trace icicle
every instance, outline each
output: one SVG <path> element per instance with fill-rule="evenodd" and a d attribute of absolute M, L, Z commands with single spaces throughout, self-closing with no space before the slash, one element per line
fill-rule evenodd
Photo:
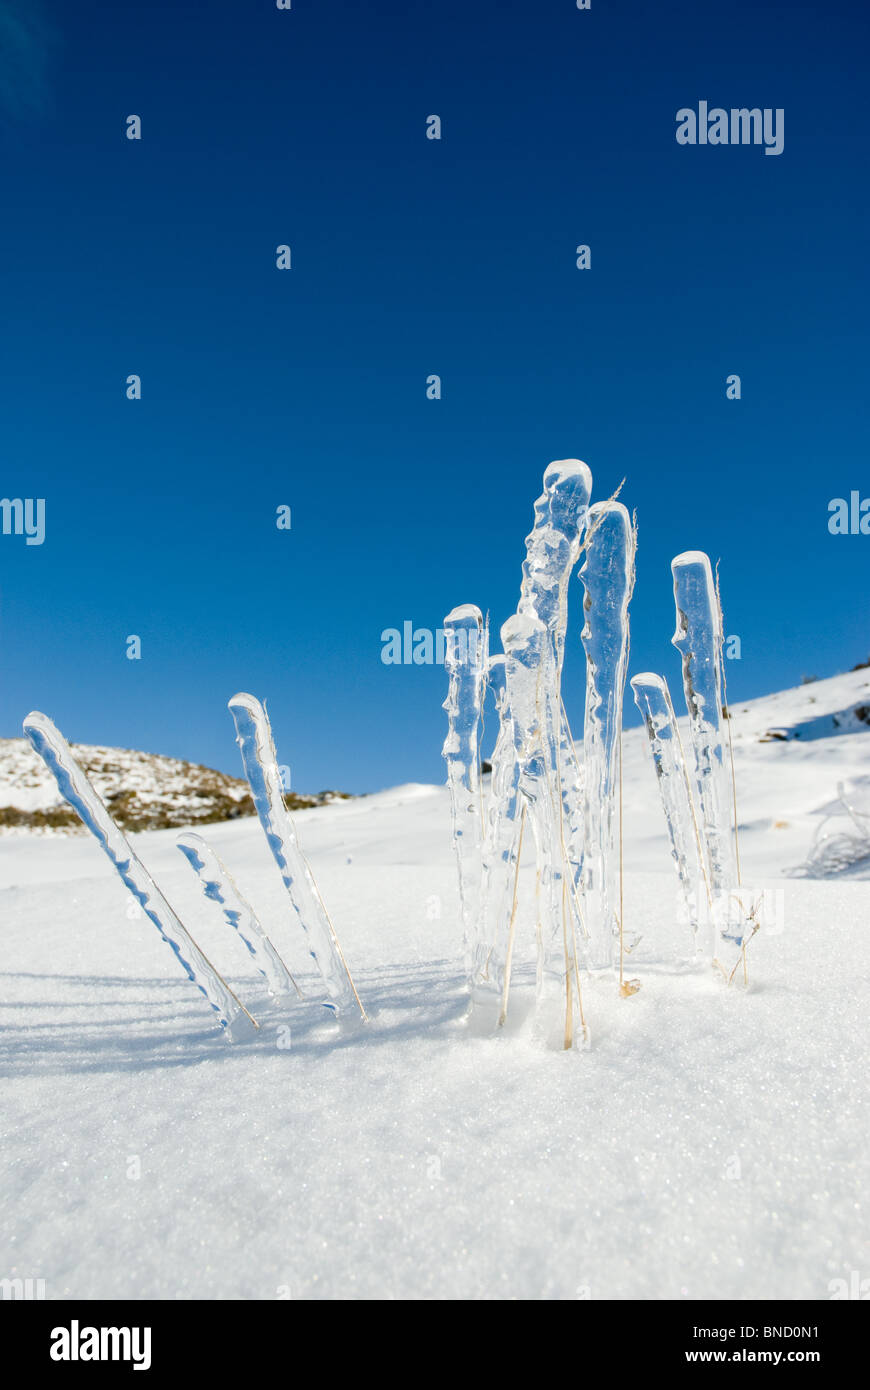
<path fill-rule="evenodd" d="M 635 701 L 644 719 L 657 778 L 681 893 L 684 919 L 691 929 L 692 939 L 709 959 L 712 955 L 712 938 L 709 931 L 711 901 L 699 832 L 692 800 L 691 787 L 667 681 L 653 673 L 641 673 L 630 679 Z"/>
<path fill-rule="evenodd" d="M 510 984 L 510 973 L 516 925 L 516 872 L 519 862 L 519 835 L 524 816 L 535 817 L 541 807 L 549 814 L 551 806 L 543 741 L 544 707 L 541 690 L 544 658 L 548 636 L 546 627 L 532 612 L 521 612 L 508 619 L 500 631 L 505 654 L 506 694 L 517 772 L 519 822 L 515 820 L 517 847 L 510 855 L 515 869 L 514 882 L 502 887 L 510 889 L 509 896 L 504 894 L 500 903 L 493 959 L 497 973 L 501 971 L 501 1024 L 505 1021 Z M 537 868 L 542 881 L 550 878 L 552 844 L 541 843 Z M 541 950 L 539 941 L 539 984 L 541 979 Z"/>
<path fill-rule="evenodd" d="M 567 598 L 572 569 L 579 555 L 581 534 L 586 519 L 592 483 L 591 474 L 585 462 L 570 459 L 552 462 L 544 472 L 542 495 L 535 502 L 535 519 L 533 529 L 526 539 L 526 553 L 518 612 L 532 612 L 548 631 L 542 654 L 542 676 L 541 691 L 543 696 L 542 745 L 547 751 L 548 773 L 558 779 L 563 728 L 563 714 L 561 700 L 561 679 L 567 623 Z"/>
<path fill-rule="evenodd" d="M 558 779 L 562 736 L 561 678 L 567 622 L 567 596 L 572 569 L 579 555 L 581 533 L 586 519 L 592 482 L 588 466 L 578 460 L 562 460 L 550 463 L 543 476 L 544 491 L 535 503 L 535 520 L 532 532 L 527 536 L 519 612 L 531 612 L 546 627 L 547 635 L 542 652 L 541 692 L 543 699 L 541 730 L 542 748 L 546 749 L 548 774 Z"/>
<path fill-rule="evenodd" d="M 472 984 L 475 1008 L 494 1002 L 500 1015 L 505 989 L 506 951 L 511 936 L 510 923 L 520 847 L 521 821 L 519 805 L 519 767 L 507 694 L 505 656 L 497 653 L 489 661 L 488 682 L 493 694 L 499 721 L 499 730 L 491 761 L 492 768 L 490 794 L 485 816 L 485 833 L 482 851 L 482 877 L 478 916 L 477 951 L 473 961 Z"/>
<path fill-rule="evenodd" d="M 586 654 L 587 681 L 584 732 L 585 838 L 582 859 L 582 887 L 589 967 L 598 968 L 618 964 L 620 943 L 618 819 L 619 755 L 628 644 L 628 607 L 634 581 L 635 536 L 628 510 L 620 503 L 610 499 L 590 506 L 587 519 L 586 556 L 580 575 L 584 585 L 584 625 L 581 638 Z"/>
<path fill-rule="evenodd" d="M 733 811 L 732 794 L 724 753 L 722 697 L 722 637 L 720 608 L 708 556 L 702 552 L 690 550 L 672 560 L 676 614 L 676 630 L 672 641 L 682 655 L 683 681 L 693 749 L 694 778 L 708 879 L 713 899 L 714 928 L 717 942 L 715 959 L 729 976 L 736 949 L 741 949 L 749 924 L 738 895 L 731 896 L 737 882 L 733 835 Z"/>
<path fill-rule="evenodd" d="M 49 718 L 35 710 L 24 721 L 24 731 L 34 748 L 54 776 L 60 791 L 101 845 L 125 885 L 138 901 L 165 941 L 169 944 L 189 978 L 207 999 L 230 1041 L 244 1036 L 258 1026 L 193 940 L 116 824 L 86 775 L 76 761 L 66 741 Z"/>
<path fill-rule="evenodd" d="M 221 906 L 226 921 L 238 934 L 266 982 L 270 993 L 279 996 L 298 989 L 294 980 L 249 904 L 239 890 L 231 874 L 217 854 L 202 837 L 193 832 L 184 832 L 176 839 L 177 846 L 200 880 L 205 896 Z"/>
<path fill-rule="evenodd" d="M 483 815 L 480 781 L 480 732 L 487 659 L 485 630 L 481 611 L 473 605 L 463 605 L 452 610 L 443 621 L 446 639 L 445 668 L 449 678 L 449 691 L 443 706 L 448 715 L 448 733 L 443 747 L 451 805 L 452 836 L 458 867 L 461 917 L 463 926 L 466 973 L 470 982 L 480 949 L 478 908 L 480 885 Z"/>
<path fill-rule="evenodd" d="M 520 849 L 527 819 L 536 847 L 541 906 L 538 928 L 538 1005 L 553 992 L 554 983 L 566 1005 L 565 1038 L 569 1046 L 574 1027 L 573 990 L 565 962 L 574 960 L 574 907 L 566 890 L 567 838 L 572 814 L 576 819 L 577 767 L 563 725 L 560 682 L 567 622 L 567 596 L 572 567 L 576 561 L 591 488 L 591 475 L 586 465 L 576 459 L 551 462 L 544 474 L 543 494 L 536 500 L 534 527 L 527 539 L 518 613 L 503 626 L 506 694 L 499 691 L 501 731 L 493 764 L 492 802 L 487 815 L 480 917 L 480 950 L 474 964 L 475 1004 L 498 993 L 500 1022 L 505 1022 L 516 921 L 516 890 Z"/>
<path fill-rule="evenodd" d="M 543 481 L 544 491 L 534 504 L 535 518 L 533 529 L 526 539 L 526 558 L 524 562 L 520 607 L 529 606 L 549 631 L 557 668 L 561 671 L 567 621 L 567 595 L 572 566 L 578 559 L 581 533 L 586 517 L 592 483 L 591 473 L 587 465 L 579 460 L 568 459 L 551 462 L 545 471 Z"/>
<path fill-rule="evenodd" d="M 265 710 L 255 697 L 240 692 L 230 700 L 229 707 L 234 719 L 244 767 L 257 813 L 293 906 L 306 935 L 310 952 L 322 976 L 329 998 L 328 1007 L 352 1013 L 358 1009 L 362 1019 L 366 1016 L 343 956 L 332 924 L 310 869 L 298 845 L 294 825 L 285 805 L 271 729 Z"/>
<path fill-rule="evenodd" d="M 550 795 L 553 833 L 548 856 L 560 883 L 572 859 L 571 843 L 579 853 L 578 841 L 583 812 L 576 755 L 567 732 L 561 695 L 561 680 L 568 612 L 568 591 L 572 570 L 579 556 L 581 536 L 587 517 L 592 480 L 587 464 L 570 458 L 551 463 L 544 473 L 543 492 L 536 502 L 534 528 L 527 538 L 519 612 L 532 612 L 547 629 L 542 651 L 539 687 L 542 773 Z M 561 892 L 557 920 L 544 926 L 541 939 L 552 943 L 563 936 Z M 572 873 L 567 895 L 572 922 L 571 937 L 581 924 Z M 541 809 L 537 813 L 536 844 L 544 835 Z M 565 950 L 561 950 L 558 959 L 564 960 Z"/>
<path fill-rule="evenodd" d="M 554 770 L 545 737 L 545 721 L 549 710 L 542 685 L 548 672 L 547 651 L 552 634 L 532 612 L 522 610 L 507 621 L 501 631 L 505 657 L 507 695 L 517 765 L 521 812 L 518 839 L 526 819 L 534 839 L 539 889 L 537 988 L 538 1018 L 544 1030 L 549 1030 L 553 1006 L 564 1011 L 564 1046 L 570 1046 L 574 1035 L 574 922 L 568 897 L 559 813 L 554 804 Z M 516 914 L 515 892 L 509 902 L 501 901 L 494 959 L 503 963 L 501 1023 L 507 1008 Z M 519 862 L 519 844 L 513 860 Z"/>
<path fill-rule="evenodd" d="M 724 756 L 722 700 L 722 638 L 719 607 L 709 559 L 703 552 L 691 551 L 677 556 L 672 562 L 677 622 L 673 642 L 682 655 L 683 681 L 694 759 L 694 774 L 701 814 L 710 883 L 713 892 L 727 892 L 736 882 L 733 852 L 731 795 Z"/>

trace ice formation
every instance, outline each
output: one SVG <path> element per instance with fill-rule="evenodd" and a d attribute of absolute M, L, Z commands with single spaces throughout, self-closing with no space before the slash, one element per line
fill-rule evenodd
<path fill-rule="evenodd" d="M 294 980 L 251 907 L 239 890 L 232 876 L 220 858 L 202 837 L 193 832 L 184 832 L 177 837 L 177 846 L 200 880 L 205 896 L 221 906 L 226 921 L 237 932 L 272 994 L 279 996 L 298 989 Z"/>
<path fill-rule="evenodd" d="M 527 537 L 520 600 L 515 621 L 505 625 L 513 651 L 506 645 L 508 700 L 513 720 L 517 723 L 516 701 L 523 707 L 522 729 L 514 728 L 514 742 L 520 762 L 520 788 L 528 808 L 535 845 L 539 889 L 538 958 L 537 976 L 539 1011 L 551 997 L 565 1003 L 565 1040 L 574 1036 L 575 993 L 572 983 L 577 964 L 577 935 L 581 926 L 567 840 L 582 811 L 573 799 L 578 781 L 570 760 L 564 759 L 565 735 L 561 682 L 568 617 L 568 589 L 573 568 L 577 561 L 593 483 L 587 464 L 570 458 L 550 463 L 544 474 L 542 493 L 535 503 L 534 527 Z M 525 620 L 534 617 L 544 630 L 541 634 Z M 533 712 L 528 698 L 534 696 Z M 528 667 L 536 659 L 534 672 Z"/>
<path fill-rule="evenodd" d="M 682 655 L 683 682 L 692 745 L 695 799 L 706 871 L 712 897 L 712 924 L 713 958 L 729 978 L 734 961 L 744 943 L 750 926 L 742 897 L 738 892 L 738 875 L 736 866 L 733 792 L 726 758 L 722 691 L 723 685 L 723 640 L 721 608 L 708 556 L 701 551 L 689 551 L 676 556 L 672 562 L 677 627 L 672 642 Z"/>
<path fill-rule="evenodd" d="M 478 899 L 480 886 L 483 815 L 480 774 L 480 737 L 487 662 L 486 633 L 481 611 L 473 605 L 463 605 L 452 610 L 444 619 L 445 643 L 445 669 L 449 678 L 448 694 L 443 706 L 448 714 L 448 733 L 443 747 L 451 803 L 453 842 L 457 859 L 466 971 L 470 978 L 480 948 L 478 938 Z"/>
<path fill-rule="evenodd" d="M 628 611 L 635 578 L 636 528 L 625 506 L 613 498 L 590 505 L 591 477 L 585 463 L 564 459 L 548 466 L 526 550 L 519 606 L 501 629 L 503 653 L 490 656 L 487 673 L 499 720 L 488 797 L 473 779 L 478 748 L 484 668 L 449 664 L 447 772 L 453 800 L 453 835 L 459 867 L 462 918 L 471 948 L 470 990 L 472 1011 L 484 1023 L 504 1024 L 528 912 L 520 874 L 523 852 L 535 847 L 536 1021 L 546 1037 L 553 1037 L 554 1002 L 562 1014 L 564 1046 L 588 1034 L 580 995 L 582 973 L 618 969 L 620 994 L 634 994 L 638 982 L 624 980 L 625 957 L 639 937 L 622 919 L 622 725 L 629 647 Z M 673 561 L 677 632 L 690 723 L 692 767 L 687 765 L 667 684 L 651 672 L 635 676 L 631 686 L 645 723 L 677 872 L 686 929 L 684 953 L 669 947 L 671 965 L 700 957 L 719 965 L 729 980 L 747 938 L 747 909 L 738 900 L 731 792 L 723 745 L 721 611 L 708 559 L 698 552 L 688 552 Z M 561 696 L 571 574 L 583 549 L 584 620 L 580 634 L 587 672 L 582 765 Z M 480 611 L 470 605 L 453 611 L 446 625 L 479 627 Z M 477 796 L 483 798 L 482 841 Z M 480 879 L 472 861 L 480 847 Z"/>
<path fill-rule="evenodd" d="M 270 725 L 264 708 L 254 696 L 240 692 L 228 702 L 234 719 L 245 772 L 251 790 L 252 798 L 269 846 L 280 872 L 295 913 L 305 933 L 310 953 L 320 973 L 328 995 L 327 1007 L 343 1014 L 366 1016 L 347 966 L 332 923 L 309 866 L 299 846 L 293 822 L 284 802 L 282 783 Z"/>
<path fill-rule="evenodd" d="M 584 973 L 618 969 L 620 994 L 634 994 L 637 982 L 623 979 L 624 956 L 633 944 L 622 915 L 622 721 L 629 646 L 628 612 L 635 576 L 636 530 L 625 506 L 613 498 L 590 505 L 591 474 L 579 460 L 560 460 L 548 466 L 527 541 L 518 608 L 501 627 L 502 653 L 489 655 L 487 623 L 475 605 L 455 607 L 444 619 L 447 733 L 444 744 L 467 976 L 473 1011 L 486 1023 L 506 1023 L 513 979 L 522 986 L 531 966 L 529 946 L 535 946 L 535 1032 L 568 1048 L 588 1034 L 580 987 Z M 721 611 L 709 561 L 702 552 L 685 552 L 672 563 L 677 622 L 673 643 L 681 652 L 692 760 L 687 764 L 667 684 L 661 676 L 642 672 L 630 682 L 646 728 L 680 887 L 688 956 L 702 955 L 732 981 L 751 935 L 762 923 L 759 904 L 741 900 L 737 869 L 733 774 L 725 762 Z M 296 838 L 265 708 L 252 695 L 238 694 L 229 702 L 253 803 L 325 990 L 327 1007 L 347 1018 L 366 1017 L 321 894 Z M 229 1037 L 258 1026 L 203 954 L 132 850 L 50 719 L 36 712 L 25 721 L 25 732 L 71 803 L 214 1010 Z M 221 859 L 199 835 L 185 831 L 177 846 L 244 944 L 273 995 L 285 998 L 296 982 Z M 581 763 L 561 694 L 571 580 L 582 550 L 584 600 L 579 635 L 586 662 L 586 700 Z M 491 688 L 499 723 L 488 785 L 480 773 L 486 687 Z M 846 849 L 866 848 L 870 815 L 857 810 L 840 791 L 855 832 Z M 534 934 L 530 927 L 530 883 L 521 891 L 522 852 L 534 859 Z M 817 857 L 840 864 L 843 836 L 817 845 Z"/>
<path fill-rule="evenodd" d="M 541 689 L 542 700 L 542 734 L 548 766 L 555 774 L 558 769 L 562 721 L 561 680 L 568 616 L 568 589 L 572 570 L 579 556 L 582 531 L 585 523 L 592 483 L 591 474 L 586 464 L 578 460 L 560 460 L 550 464 L 544 473 L 543 492 L 534 504 L 535 517 L 533 529 L 526 539 L 526 557 L 523 563 L 519 612 L 532 612 L 544 625 L 548 633 L 542 656 Z"/>
<path fill-rule="evenodd" d="M 672 562 L 677 627 L 672 642 L 682 655 L 683 683 L 692 744 L 695 788 L 701 816 L 704 851 L 710 885 L 714 894 L 727 893 L 737 882 L 733 843 L 731 787 L 724 752 L 722 689 L 722 635 L 720 607 L 708 556 L 701 551 L 689 551 L 676 556 Z"/>
<path fill-rule="evenodd" d="M 508 704 L 505 655 L 500 653 L 489 658 L 488 678 L 499 720 L 499 730 L 491 761 L 490 794 L 486 808 L 482 861 L 481 891 L 478 906 L 479 927 L 476 936 L 476 951 L 472 962 L 471 985 L 480 1006 L 495 995 L 500 1013 L 509 975 L 508 942 L 511 938 L 512 905 L 516 884 L 522 826 L 519 810 L 519 765 L 513 739 L 513 727 Z"/>
<path fill-rule="evenodd" d="M 493 759 L 489 803 L 484 810 L 481 879 L 472 962 L 472 998 L 479 1007 L 493 1003 L 499 1023 L 506 1018 L 517 923 L 517 877 L 524 835 L 534 844 L 537 874 L 537 993 L 539 1013 L 555 998 L 563 1009 L 566 1044 L 570 1044 L 575 1028 L 578 924 L 580 917 L 568 844 L 582 822 L 581 781 L 574 752 L 567 733 L 561 697 L 561 675 L 566 639 L 569 580 L 578 558 L 591 487 L 589 468 L 577 459 L 551 463 L 545 472 L 543 490 L 535 505 L 534 527 L 527 538 L 518 611 L 501 629 L 504 659 L 492 658 L 489 669 L 499 716 L 499 732 Z"/>
<path fill-rule="evenodd" d="M 592 969 L 618 964 L 622 934 L 622 912 L 619 900 L 619 861 L 622 716 L 628 652 L 628 608 L 634 582 L 635 534 L 629 513 L 623 504 L 609 499 L 589 507 L 584 562 L 580 575 L 584 585 L 584 624 L 581 636 L 586 655 L 587 688 L 584 728 L 584 789 L 585 827 L 581 879 L 587 941 L 587 960 Z"/>
<path fill-rule="evenodd" d="M 529 824 L 535 848 L 538 918 L 537 993 L 539 1011 L 547 1009 L 551 1002 L 566 1003 L 565 1028 L 569 1041 L 574 1029 L 573 973 L 575 968 L 576 941 L 564 844 L 559 817 L 561 798 L 545 730 L 547 703 L 543 686 L 547 674 L 548 630 L 533 612 L 519 611 L 500 630 L 506 658 L 506 678 L 522 811 Z M 515 921 L 515 903 L 509 915 L 504 912 L 499 927 L 499 940 L 506 943 L 503 1000 L 500 1022 L 506 1017 Z"/>
<path fill-rule="evenodd" d="M 682 898 L 683 916 L 691 929 L 694 946 L 712 955 L 712 942 L 707 939 L 712 901 L 706 867 L 684 754 L 669 690 L 665 679 L 653 673 L 641 673 L 630 679 L 635 701 L 644 719 L 659 788 Z"/>
<path fill-rule="evenodd" d="M 59 790 L 103 848 L 122 880 L 173 951 L 189 978 L 208 1000 L 228 1038 L 232 1040 L 245 1036 L 257 1026 L 230 988 L 201 951 L 136 855 L 88 779 L 77 763 L 68 744 L 50 718 L 35 710 L 24 719 L 24 731 L 34 748 L 55 777 Z"/>

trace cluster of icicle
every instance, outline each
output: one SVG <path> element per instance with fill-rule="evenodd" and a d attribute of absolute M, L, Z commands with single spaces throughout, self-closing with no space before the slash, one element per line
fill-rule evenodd
<path fill-rule="evenodd" d="M 447 761 L 468 981 L 477 1015 L 501 1025 L 507 1017 L 517 933 L 519 868 L 524 845 L 533 849 L 536 865 L 537 1017 L 546 1034 L 557 1033 L 566 1048 L 589 1037 L 580 990 L 583 974 L 616 970 L 623 995 L 638 988 L 623 972 L 634 942 L 624 928 L 622 897 L 622 716 L 629 646 L 629 606 L 635 575 L 636 528 L 624 505 L 614 499 L 590 504 L 591 474 L 580 460 L 562 460 L 548 466 L 526 547 L 518 609 L 501 628 L 503 653 L 490 655 L 482 612 L 470 604 L 455 609 L 445 618 L 448 732 L 443 751 Z M 709 561 L 701 552 L 687 552 L 673 561 L 677 630 L 689 724 L 692 764 L 687 763 L 665 679 L 645 672 L 630 681 L 647 729 L 694 954 L 715 962 L 730 979 L 745 947 L 750 919 L 733 890 L 738 881 L 732 825 L 734 799 L 724 754 L 721 608 Z M 327 910 L 285 805 L 280 769 L 265 708 L 252 696 L 240 693 L 229 702 L 253 802 L 322 984 L 325 1006 L 346 1020 L 366 1017 Z M 249 1036 L 259 1025 L 199 947 L 130 845 L 50 718 L 36 711 L 24 721 L 25 733 L 56 779 L 60 791 L 104 849 L 118 874 L 212 1008 L 228 1039 Z M 220 858 L 199 835 L 185 831 L 177 846 L 248 951 L 270 994 L 279 998 L 298 988 L 277 950 Z M 581 632 L 587 675 L 582 759 L 575 748 L 561 694 L 571 580 L 581 555 L 584 596 Z M 499 722 L 487 795 L 481 775 L 481 734 L 486 688 L 491 688 Z"/>
<path fill-rule="evenodd" d="M 292 916 L 302 931 L 323 984 L 323 1003 L 333 1014 L 352 1019 L 366 1017 L 327 910 L 297 838 L 294 824 L 285 804 L 281 774 L 265 707 L 250 694 L 237 694 L 229 703 L 253 802 L 288 895 Z M 25 733 L 54 776 L 60 791 L 101 845 L 122 880 L 172 950 L 190 980 L 206 998 L 229 1042 L 253 1036 L 260 1026 L 195 941 L 129 843 L 79 764 L 62 734 L 45 714 L 34 711 L 24 721 Z M 200 835 L 186 831 L 178 837 L 177 846 L 198 877 L 205 896 L 220 905 L 225 920 L 239 936 L 263 979 L 268 995 L 279 1000 L 298 987 L 256 915 L 218 855 Z"/>
<path fill-rule="evenodd" d="M 622 717 L 629 648 L 629 607 L 635 576 L 636 528 L 625 506 L 614 499 L 590 504 L 592 481 L 588 466 L 577 460 L 561 460 L 547 467 L 526 548 L 518 608 L 501 629 L 502 653 L 489 654 L 489 630 L 478 607 L 458 606 L 445 618 L 448 730 L 445 747 L 472 1013 L 488 1027 L 506 1023 L 520 919 L 519 869 L 524 846 L 535 856 L 536 1022 L 545 1037 L 557 1036 L 566 1048 L 589 1038 L 580 982 L 591 972 L 615 971 L 623 995 L 634 993 L 638 984 L 624 975 L 633 942 L 622 919 Z M 744 917 L 716 906 L 737 883 L 732 836 L 732 798 L 723 750 L 722 615 L 707 556 L 691 551 L 672 562 L 678 627 L 673 641 L 682 654 L 693 763 L 687 767 L 666 682 L 655 674 L 640 674 L 630 682 L 647 728 L 694 953 L 722 962 L 743 945 Z M 561 693 L 571 580 L 582 553 L 583 620 L 580 632 L 587 672 L 582 758 L 575 748 Z M 491 688 L 499 723 L 488 790 L 481 774 L 481 742 L 486 688 Z"/>

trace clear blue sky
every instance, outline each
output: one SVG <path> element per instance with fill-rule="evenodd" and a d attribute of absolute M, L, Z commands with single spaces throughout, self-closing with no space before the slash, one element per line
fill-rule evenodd
<path fill-rule="evenodd" d="M 600 498 L 622 479 L 641 528 L 630 669 L 657 669 L 678 685 L 669 559 L 694 547 L 721 558 L 727 630 L 742 637 L 742 660 L 728 665 L 733 700 L 849 667 L 870 651 L 869 537 L 828 534 L 828 499 L 870 489 L 867 461 L 868 17 L 863 3 L 647 3 L 598 0 L 584 13 L 570 0 L 296 0 L 288 13 L 266 0 L 0 2 L 2 495 L 46 498 L 46 543 L 0 535 L 0 734 L 14 737 L 31 707 L 44 709 L 72 740 L 142 748 L 241 772 L 226 700 L 241 688 L 268 699 L 280 753 L 299 789 L 371 790 L 405 780 L 442 780 L 443 669 L 382 665 L 380 631 L 408 620 L 433 629 L 456 603 L 477 602 L 499 627 L 517 603 L 524 540 L 545 464 L 568 455 L 587 460 Z M 785 108 L 785 151 L 771 158 L 758 147 L 679 147 L 675 112 L 699 104 Z M 582 723 L 581 584 L 576 580 L 564 685 L 575 727 Z M 142 375 L 143 400 L 124 399 L 128 374 Z M 124 138 L 129 113 L 143 118 L 142 142 Z M 742 400 L 726 401 L 725 377 L 741 374 Z M 278 244 L 292 245 L 293 270 L 275 269 Z M 141 635 L 143 660 L 126 660 L 125 637 Z M 577 244 L 592 246 L 592 270 L 575 269 Z M 425 118 L 442 116 L 442 141 L 425 139 Z M 292 531 L 276 530 L 275 508 L 292 506 Z M 428 374 L 443 377 L 443 399 L 426 400 Z"/>

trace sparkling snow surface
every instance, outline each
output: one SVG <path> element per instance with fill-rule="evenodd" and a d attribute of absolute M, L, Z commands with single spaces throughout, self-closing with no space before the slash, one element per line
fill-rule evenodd
<path fill-rule="evenodd" d="M 826 882 L 781 877 L 806 857 L 815 828 L 844 778 L 870 790 L 870 728 L 854 710 L 870 703 L 868 669 L 733 708 L 745 882 L 785 890 L 782 930 L 762 931 L 749 946 L 750 991 L 730 989 L 703 974 L 673 976 L 635 966 L 643 988 L 624 1001 L 602 977 L 584 990 L 593 1046 L 571 1054 L 546 1050 L 533 1036 L 519 984 L 515 1019 L 499 1038 L 476 1036 L 465 1023 L 457 897 L 446 790 L 412 785 L 294 817 L 371 1022 L 340 1031 L 318 1004 L 292 1000 L 284 1016 L 264 1000 L 250 958 L 200 890 L 167 830 L 135 836 L 137 850 L 206 952 L 263 1024 L 256 1042 L 230 1046 L 150 923 L 135 911 L 97 844 L 87 839 L 7 836 L 0 843 L 0 1277 L 45 1278 L 48 1297 L 267 1298 L 830 1298 L 829 1282 L 868 1268 L 867 986 L 870 975 L 870 870 Z M 625 738 L 626 924 L 650 941 L 672 930 L 676 883 L 644 733 L 635 728 Z M 317 983 L 257 821 L 249 818 L 206 830 L 303 988 Z M 759 742 L 769 728 L 789 737 Z"/>

